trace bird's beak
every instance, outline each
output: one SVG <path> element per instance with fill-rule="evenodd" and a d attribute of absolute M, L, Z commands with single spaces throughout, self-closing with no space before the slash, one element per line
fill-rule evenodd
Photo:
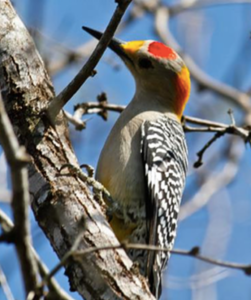
<path fill-rule="evenodd" d="M 122 45 L 126 44 L 126 43 L 116 38 L 112 38 L 112 39 L 109 44 L 108 47 L 116 53 L 120 58 L 126 62 L 127 61 L 132 61 L 131 59 L 124 50 L 122 46 Z M 89 33 L 89 34 L 93 36 L 97 39 L 100 40 L 103 34 L 103 33 L 85 26 L 83 26 L 82 29 Z"/>

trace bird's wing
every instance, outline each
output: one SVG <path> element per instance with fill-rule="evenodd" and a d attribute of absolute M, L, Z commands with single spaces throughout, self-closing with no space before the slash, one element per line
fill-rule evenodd
<path fill-rule="evenodd" d="M 149 240 L 149 244 L 168 248 L 172 248 L 176 232 L 176 228 L 179 208 L 185 182 L 185 177 L 187 169 L 187 149 L 183 130 L 181 124 L 177 121 L 166 117 L 153 121 L 145 121 L 142 125 L 141 129 L 142 139 L 141 149 L 144 167 L 145 167 L 146 185 L 147 190 L 146 209 L 147 224 Z M 151 281 L 157 282 L 152 277 L 161 276 L 161 271 L 165 266 L 169 257 L 168 252 L 157 252 L 149 251 L 147 266 L 147 275 L 151 285 Z"/>

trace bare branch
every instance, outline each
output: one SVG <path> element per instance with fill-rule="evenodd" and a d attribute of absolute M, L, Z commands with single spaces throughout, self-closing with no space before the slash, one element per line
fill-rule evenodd
<path fill-rule="evenodd" d="M 230 126 L 224 129 L 214 128 L 210 131 L 217 131 L 217 132 L 213 137 L 213 138 L 209 140 L 203 148 L 197 153 L 198 159 L 194 164 L 194 167 L 197 168 L 201 166 L 203 164 L 202 159 L 205 152 L 216 140 L 227 133 L 239 135 L 243 138 L 245 142 L 249 142 L 250 144 L 250 132 L 242 128 L 239 128 L 234 125 L 228 125 Z M 232 124 L 235 124 L 235 121 L 233 121 Z"/>
<path fill-rule="evenodd" d="M 123 249 L 127 250 L 132 249 L 142 250 L 153 251 L 169 252 L 176 255 L 188 256 L 193 257 L 199 260 L 219 266 L 234 269 L 242 270 L 247 275 L 251 276 L 251 264 L 243 264 L 231 262 L 227 262 L 202 255 L 198 252 L 200 251 L 199 247 L 195 247 L 190 250 L 174 249 L 170 250 L 169 248 L 165 248 L 151 245 L 125 243 L 121 243 L 121 244 L 110 246 L 91 247 L 81 251 L 70 251 L 65 257 L 64 261 L 59 262 L 53 269 L 51 273 L 53 275 L 60 270 L 67 261 L 71 258 L 79 259 L 91 253 L 95 252 L 112 250 L 117 249 Z"/>
<path fill-rule="evenodd" d="M 70 295 L 66 293 L 63 289 L 58 283 L 55 278 L 50 278 L 46 281 L 49 292 L 52 297 L 52 299 L 65 300 L 74 300 Z M 47 267 L 42 261 L 40 257 L 38 255 L 34 248 L 32 248 L 33 254 L 38 264 L 40 274 L 42 279 L 47 278 L 49 273 L 49 271 Z M 54 294 L 54 299 L 53 297 Z"/>
<path fill-rule="evenodd" d="M 198 153 L 197 151 L 198 160 L 193 164 L 194 168 L 198 168 L 203 165 L 203 160 L 202 162 L 203 156 L 205 152 L 215 141 L 226 133 L 226 130 L 225 130 L 221 132 L 217 132 L 203 147 Z"/>
<path fill-rule="evenodd" d="M 244 141 L 246 143 L 248 142 L 250 145 L 250 130 L 246 130 L 246 129 L 235 126 L 235 122 L 232 110 L 229 110 L 230 120 L 231 118 L 231 123 L 228 127 L 218 128 L 214 127 L 212 128 L 208 128 L 211 129 L 206 131 L 215 132 L 216 130 L 216 133 L 206 144 L 201 150 L 197 153 L 198 159 L 194 164 L 195 169 L 196 168 L 200 167 L 203 163 L 202 161 L 205 151 L 219 138 L 228 133 L 230 134 L 234 134 L 240 136 Z M 191 128 L 187 129 L 184 125 L 184 128 L 187 132 L 190 129 L 190 132 L 196 130 L 196 128 L 192 128 L 195 130 L 191 130 Z M 203 130 L 204 132 L 207 130 Z M 205 129 L 207 128 L 202 128 Z"/>
<path fill-rule="evenodd" d="M 82 130 L 86 128 L 86 122 L 85 120 L 83 121 L 79 118 L 74 115 L 74 116 L 72 115 L 68 112 L 64 110 L 64 114 L 68 121 L 69 122 L 74 125 L 76 130 Z"/>
<path fill-rule="evenodd" d="M 51 273 L 46 274 L 46 276 L 44 276 L 43 280 L 41 283 L 39 288 L 40 288 L 46 285 L 59 270 L 64 266 L 65 266 L 69 259 L 76 251 L 83 237 L 83 229 L 81 233 L 81 231 L 73 244 L 71 248 L 64 256 L 60 261 L 50 272 Z"/>
<path fill-rule="evenodd" d="M 92 54 L 87 62 L 76 76 L 62 92 L 50 102 L 47 112 L 51 120 L 54 120 L 59 112 L 63 107 L 79 89 L 86 80 L 91 74 L 110 42 L 127 8 L 131 2 L 131 0 L 123 0 L 119 1 L 116 9 L 104 33 Z"/>
<path fill-rule="evenodd" d="M 199 159 L 194 163 L 194 167 L 197 168 L 203 164 L 202 160 L 205 152 L 216 140 L 226 134 L 230 134 L 234 135 L 239 136 L 243 139 L 245 143 L 250 143 L 251 137 L 251 131 L 249 127 L 244 128 L 235 126 L 235 122 L 231 108 L 228 112 L 230 116 L 231 122 L 230 126 L 225 124 L 197 118 L 187 116 L 183 116 L 183 127 L 185 132 L 216 132 L 216 133 L 197 154 Z M 106 101 L 102 102 L 89 102 L 80 104 L 76 106 L 76 113 L 80 119 L 81 115 L 90 114 L 96 113 L 102 116 L 106 121 L 107 117 L 107 111 L 123 112 L 125 106 L 109 104 Z M 190 123 L 203 126 L 206 125 L 206 127 L 195 127 L 187 126 L 186 123 Z"/>
<path fill-rule="evenodd" d="M 181 55 L 185 62 L 189 70 L 191 75 L 196 81 L 199 85 L 211 90 L 226 98 L 230 100 L 241 108 L 247 112 L 247 123 L 249 120 L 249 115 L 251 119 L 251 114 L 250 97 L 249 95 L 234 88 L 223 83 L 219 82 L 211 77 L 207 74 L 201 69 L 196 64 L 193 59 L 182 50 L 181 47 L 175 39 L 169 29 L 169 10 L 165 7 L 161 7 L 156 10 L 155 17 L 155 27 L 157 33 L 164 43 L 168 45 L 177 51 Z"/>
<path fill-rule="evenodd" d="M 189 116 L 183 116 L 183 119 L 182 119 L 184 131 L 189 132 L 215 132 L 219 134 L 217 135 L 231 134 L 239 136 L 243 139 L 245 143 L 250 142 L 251 132 L 250 134 L 251 129 L 249 126 L 239 127 L 232 124 L 228 125 L 223 123 L 202 119 Z M 103 119 L 107 120 L 107 111 L 112 111 L 120 113 L 126 108 L 122 105 L 109 104 L 106 102 L 86 102 L 79 104 L 75 107 L 75 114 L 77 115 L 77 119 L 80 119 L 83 115 L 90 114 L 96 114 L 101 115 Z M 191 127 L 186 124 L 189 123 L 203 126 L 205 127 Z"/>
<path fill-rule="evenodd" d="M 27 150 L 33 159 L 29 168 L 32 209 L 39 224 L 52 244 L 60 260 L 73 244 L 82 226 L 82 218 L 86 219 L 86 229 L 78 249 L 83 249 L 93 246 L 116 244 L 117 240 L 98 202 L 94 200 L 91 192 L 85 184 L 75 176 L 58 176 L 61 166 L 68 163 L 75 166 L 79 166 L 68 136 L 67 126 L 63 114 L 59 113 L 56 123 L 52 125 L 41 113 L 54 96 L 53 88 L 43 63 L 30 38 L 27 31 L 8 0 L 3 0 L 3 5 L 0 6 L 0 13 L 5 16 L 0 33 L 0 61 L 1 87 L 4 92 L 3 97 L 10 116 L 14 116 L 12 120 L 20 140 L 25 144 Z M 71 289 L 76 290 L 86 299 L 141 299 L 153 299 L 145 278 L 138 273 L 133 272 L 133 263 L 122 249 L 107 252 L 100 255 L 92 254 L 78 262 L 69 263 L 66 268 L 66 274 L 70 280 Z"/>
<path fill-rule="evenodd" d="M 112 111 L 120 113 L 125 109 L 125 106 L 123 106 L 112 104 L 108 104 L 108 102 L 106 101 L 102 101 L 98 102 L 87 102 L 76 105 L 75 110 L 74 116 L 78 119 L 81 119 L 82 116 L 88 114 L 97 114 L 101 116 L 104 120 L 107 120 L 108 116 L 108 111 Z"/>
<path fill-rule="evenodd" d="M 183 125 L 184 130 L 187 132 L 215 132 L 219 134 L 219 135 L 230 134 L 235 135 L 241 137 L 244 141 L 246 143 L 250 143 L 250 129 L 246 129 L 246 127 L 240 127 L 229 125 L 230 126 L 226 127 L 228 125 L 224 124 L 223 123 L 224 127 L 216 127 L 212 126 L 206 127 L 190 127 L 186 125 Z M 217 122 L 215 122 L 215 124 L 216 126 Z M 214 122 L 210 123 L 213 124 Z"/>
<path fill-rule="evenodd" d="M 182 205 L 179 214 L 179 220 L 181 221 L 187 218 L 193 214 L 207 204 L 211 197 L 217 192 L 232 182 L 236 175 L 238 170 L 238 163 L 242 155 L 244 147 L 240 147 L 239 143 L 232 141 L 229 148 L 230 150 L 228 155 L 229 157 L 227 161 L 222 170 L 215 174 L 207 178 L 193 198 Z"/>
<path fill-rule="evenodd" d="M 66 46 L 59 43 L 53 39 L 47 36 L 43 33 L 34 28 L 33 30 L 36 30 L 39 35 L 50 42 L 54 44 L 54 45 L 58 51 L 63 53 L 66 57 L 62 59 L 54 60 L 49 63 L 48 70 L 50 75 L 52 76 L 56 73 L 60 71 L 64 68 L 75 62 L 82 60 L 90 56 L 93 51 L 93 48 L 99 43 L 94 39 L 93 39 L 83 44 L 76 49 L 70 49 Z M 134 5 L 130 11 L 128 12 L 128 16 L 120 23 L 116 31 L 117 34 L 122 32 L 125 28 L 138 18 L 144 12 L 143 8 L 140 8 L 140 13 L 138 7 L 134 2 Z M 109 59 L 104 58 L 104 62 L 110 64 L 114 69 L 118 69 L 120 65 L 118 65 Z"/>
<path fill-rule="evenodd" d="M 22 270 L 25 285 L 26 293 L 37 288 L 38 281 L 37 277 L 38 273 L 38 267 L 31 253 L 29 246 L 31 243 L 29 220 L 29 204 L 28 181 L 28 173 L 25 164 L 30 161 L 29 157 L 23 147 L 20 147 L 15 135 L 8 117 L 5 110 L 1 95 L 0 93 L 0 141 L 4 150 L 8 163 L 10 167 L 12 183 L 13 194 L 11 203 L 13 212 L 15 228 L 14 229 L 14 240 Z"/>
<path fill-rule="evenodd" d="M 202 1 L 194 0 L 191 0 L 187 1 L 182 1 L 181 3 L 174 5 L 169 8 L 170 10 L 170 14 L 172 15 L 176 15 L 185 11 L 187 11 L 193 9 L 199 9 L 207 7 L 223 5 L 245 4 L 250 4 L 251 2 L 250 0 L 206 0 Z"/>
<path fill-rule="evenodd" d="M 63 300 L 73 300 L 73 298 L 66 293 L 60 286 L 54 278 L 48 278 L 47 283 L 48 289 L 51 295 L 55 295 L 56 299 Z M 29 246 L 31 249 L 33 255 L 38 265 L 39 271 L 40 274 L 43 279 L 48 277 L 49 271 L 45 264 L 44 264 L 34 248 L 30 244 Z M 0 224 L 2 228 L 4 233 L 8 233 L 12 231 L 14 227 L 14 225 L 8 216 L 1 210 L 0 211 Z"/>
<path fill-rule="evenodd" d="M 13 295 L 12 294 L 11 290 L 6 279 L 6 277 L 0 265 L 0 285 L 2 289 L 4 294 L 5 294 L 7 300 L 15 300 Z"/>
<path fill-rule="evenodd" d="M 0 224 L 4 232 L 8 232 L 11 231 L 14 225 L 13 224 L 9 217 L 1 210 L 0 211 Z"/>
<path fill-rule="evenodd" d="M 214 127 L 225 128 L 229 126 L 225 124 L 213 121 L 197 118 L 189 116 L 183 116 L 183 122 L 185 123 L 189 122 L 188 123 L 199 125 L 203 125 L 208 126 L 208 128 Z"/>
<path fill-rule="evenodd" d="M 250 126 L 246 126 L 242 127 L 235 126 L 235 120 L 234 122 L 232 121 L 230 125 L 229 125 L 222 123 L 206 120 L 192 117 L 188 116 L 184 116 L 183 119 L 183 125 L 184 131 L 189 132 L 215 132 L 219 134 L 220 136 L 226 134 L 230 134 L 234 135 L 239 136 L 243 139 L 245 143 L 250 143 L 251 134 L 251 130 Z M 199 125 L 205 125 L 205 127 L 195 127 L 187 126 L 187 124 L 185 123 L 189 123 Z M 212 139 L 216 140 L 218 137 Z"/>

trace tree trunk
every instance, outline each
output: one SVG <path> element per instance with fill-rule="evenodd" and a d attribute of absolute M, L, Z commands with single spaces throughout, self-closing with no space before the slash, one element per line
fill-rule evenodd
<path fill-rule="evenodd" d="M 78 249 L 108 245 L 117 245 L 118 241 L 111 230 L 99 204 L 94 199 L 89 189 L 75 176 L 59 176 L 61 165 L 68 164 L 79 166 L 69 140 L 67 124 L 62 111 L 53 125 L 42 112 L 55 95 L 53 87 L 42 60 L 37 51 L 25 27 L 16 14 L 8 0 L 0 0 L 0 78 L 1 90 L 5 105 L 20 142 L 25 146 L 33 161 L 29 166 L 29 176 L 32 207 L 38 223 L 43 230 L 60 259 L 68 252 L 83 229 L 83 237 L 79 245 Z M 132 264 L 123 249 L 94 252 L 83 257 L 80 261 L 70 261 L 66 268 L 72 290 L 76 290 L 86 299 L 154 299 L 149 290 L 145 279 L 136 272 L 133 272 Z"/>

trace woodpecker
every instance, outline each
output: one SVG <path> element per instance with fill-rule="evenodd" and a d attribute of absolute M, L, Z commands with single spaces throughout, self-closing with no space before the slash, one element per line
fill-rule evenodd
<path fill-rule="evenodd" d="M 154 245 L 172 249 L 176 234 L 178 213 L 184 187 L 188 163 L 186 142 L 181 122 L 182 114 L 189 97 L 190 89 L 190 77 L 188 69 L 181 58 L 174 50 L 159 42 L 150 40 L 124 42 L 113 38 L 108 46 L 120 57 L 131 72 L 135 80 L 136 90 L 133 99 L 122 113 L 111 131 L 102 150 L 98 163 L 96 177 L 105 187 L 109 191 L 111 196 L 119 205 L 121 212 L 112 216 L 110 224 L 119 241 L 127 241 L 131 243 Z M 169 257 L 169 252 L 138 250 L 130 249 L 128 253 L 129 257 L 139 265 L 141 273 L 148 278 L 151 291 L 156 298 L 160 298 L 162 270 L 166 267 Z M 103 34 L 87 27 L 82 28 L 99 40 Z"/>

